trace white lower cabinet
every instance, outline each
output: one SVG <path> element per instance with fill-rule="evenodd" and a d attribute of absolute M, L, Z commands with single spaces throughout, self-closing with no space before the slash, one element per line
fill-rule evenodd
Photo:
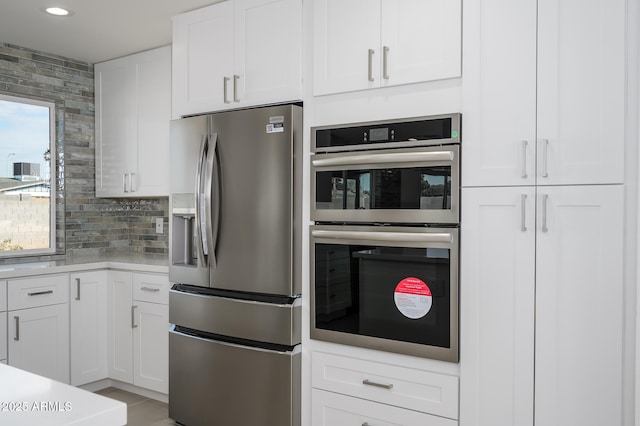
<path fill-rule="evenodd" d="M 7 312 L 0 312 L 0 362 L 6 362 L 7 356 Z"/>
<path fill-rule="evenodd" d="M 135 311 L 134 318 L 133 347 L 134 361 L 133 359 L 134 384 L 164 393 L 168 393 L 168 331 L 169 327 L 168 306 L 134 300 L 134 307 Z"/>
<path fill-rule="evenodd" d="M 71 367 L 71 384 L 77 386 L 107 378 L 107 270 L 101 270 L 70 274 L 70 297 Z"/>
<path fill-rule="evenodd" d="M 7 306 L 7 292 L 6 281 L 0 281 L 0 361 L 6 364 L 7 354 L 7 312 L 6 314 Z"/>
<path fill-rule="evenodd" d="M 618 185 L 585 186 L 466 188 L 462 191 L 463 204 L 461 228 L 465 230 L 461 254 L 461 296 L 460 422 L 465 426 L 499 426 L 566 425 L 597 426 L 605 424 L 622 424 L 623 354 L 624 341 L 623 230 L 623 185 Z"/>
<path fill-rule="evenodd" d="M 312 389 L 312 425 L 318 426 L 354 425 L 389 426 L 455 426 L 459 423 L 453 420 L 377 403 L 362 399 L 342 395 L 317 389 Z"/>
<path fill-rule="evenodd" d="M 7 283 L 8 293 L 8 364 L 64 383 L 69 383 L 69 329 L 68 274 L 58 274 L 10 280 Z"/>
<path fill-rule="evenodd" d="M 8 355 L 9 365 L 52 379 L 69 384 L 69 313 L 67 304 L 58 304 L 34 308 L 12 311 L 8 313 L 11 320 L 10 325 Z"/>
<path fill-rule="evenodd" d="M 111 378 L 163 393 L 168 393 L 168 298 L 169 282 L 166 275 L 135 273 L 119 271 L 108 271 L 107 297 L 108 325 L 107 329 L 108 341 L 108 374 Z"/>
<path fill-rule="evenodd" d="M 458 377 L 422 370 L 321 352 L 312 352 L 312 426 L 357 424 L 384 425 L 457 426 L 458 410 Z"/>

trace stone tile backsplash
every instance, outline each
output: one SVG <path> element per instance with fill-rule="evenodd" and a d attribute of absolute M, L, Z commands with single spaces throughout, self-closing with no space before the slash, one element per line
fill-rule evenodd
<path fill-rule="evenodd" d="M 137 254 L 168 254 L 168 198 L 146 199 L 100 199 L 95 197 L 95 143 L 94 134 L 95 118 L 93 65 L 0 42 L 0 93 L 17 96 L 48 100 L 56 103 L 57 113 L 57 225 L 58 252 L 77 256 L 86 255 Z M 162 216 L 165 225 L 163 234 L 155 234 L 155 220 Z"/>

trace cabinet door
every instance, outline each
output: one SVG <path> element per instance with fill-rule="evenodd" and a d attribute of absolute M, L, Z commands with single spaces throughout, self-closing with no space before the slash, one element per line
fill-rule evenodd
<path fill-rule="evenodd" d="M 302 2 L 298 0 L 236 0 L 234 16 L 234 43 L 235 47 L 234 60 L 234 75 L 236 79 L 238 103 L 253 105 L 288 101 L 301 99 L 302 29 Z"/>
<path fill-rule="evenodd" d="M 380 49 L 380 1 L 364 0 L 317 0 L 312 3 L 314 8 L 313 45 L 314 95 L 319 95 L 365 89 L 380 86 L 380 60 L 382 53 Z"/>
<path fill-rule="evenodd" d="M 381 85 L 396 85 L 457 77 L 461 76 L 462 34 L 461 0 L 382 0 L 381 17 L 381 51 L 379 57 L 382 61 L 380 79 Z"/>
<path fill-rule="evenodd" d="M 462 186 L 532 185 L 536 182 L 535 160 L 536 150 L 536 0 L 480 0 L 465 3 L 464 8 L 463 112 L 464 122 L 462 167 L 464 171 L 462 178 Z"/>
<path fill-rule="evenodd" d="M 623 272 L 623 225 L 624 199 L 623 185 L 538 188 L 538 218 L 536 288 L 535 413 L 536 423 L 542 425 L 570 425 L 593 426 L 622 424 L 623 333 L 624 299 Z"/>
<path fill-rule="evenodd" d="M 96 195 L 100 197 L 123 195 L 131 172 L 136 169 L 137 155 L 135 142 L 136 134 L 137 108 L 135 95 L 136 89 L 136 76 L 130 58 L 122 58 L 117 60 L 101 63 L 95 65 L 96 129 Z"/>
<path fill-rule="evenodd" d="M 535 191 L 533 187 L 512 188 L 466 188 L 461 191 L 464 202 L 462 206 L 461 227 L 464 231 L 464 243 L 461 247 L 461 267 L 460 348 L 460 423 L 469 426 L 533 426 L 534 363 L 535 219 Z"/>
<path fill-rule="evenodd" d="M 71 384 L 75 386 L 107 378 L 107 271 L 95 271 L 83 273 L 72 274 L 70 278 L 71 287 L 70 308 L 71 377 Z"/>
<path fill-rule="evenodd" d="M 0 312 L 0 360 L 6 360 L 7 356 L 7 312 Z"/>
<path fill-rule="evenodd" d="M 52 379 L 65 383 L 69 383 L 69 309 L 67 304 L 58 304 L 9 312 L 9 336 L 8 357 L 9 365 Z"/>
<path fill-rule="evenodd" d="M 208 112 L 222 108 L 232 99 L 232 83 L 226 80 L 233 78 L 233 1 L 225 1 L 174 17 L 173 24 L 173 66 L 172 70 L 173 106 L 173 116 L 177 118 L 181 116 Z M 229 91 L 225 99 L 225 90 Z"/>
<path fill-rule="evenodd" d="M 7 281 L 0 281 L 0 311 L 6 311 L 8 306 L 7 301 Z"/>
<path fill-rule="evenodd" d="M 138 150 L 136 169 L 136 173 L 133 178 L 131 187 L 132 195 L 147 196 L 167 196 L 169 192 L 169 176 L 167 172 L 169 165 L 169 127 L 171 116 L 171 48 L 167 46 L 137 55 L 136 59 L 137 81 L 137 140 Z"/>
<path fill-rule="evenodd" d="M 133 383 L 133 347 L 132 338 L 133 334 L 132 283 L 132 274 L 128 272 L 114 271 L 108 271 L 107 280 L 107 324 L 108 354 L 107 359 L 109 377 L 129 383 Z"/>
<path fill-rule="evenodd" d="M 372 402 L 364 399 L 351 397 L 335 393 L 323 391 L 318 389 L 312 389 L 312 426 L 361 425 L 392 426 L 456 426 L 458 422 L 453 420 L 421 413 L 415 411 L 402 409 L 393 406 Z"/>
<path fill-rule="evenodd" d="M 143 387 L 164 393 L 168 393 L 168 342 L 169 330 L 168 305 L 134 301 L 134 307 L 135 317 L 133 337 L 134 352 L 134 384 Z"/>
<path fill-rule="evenodd" d="M 169 292 L 171 285 L 166 274 L 133 273 L 133 296 L 134 300 L 163 304 L 168 305 L 169 301 Z"/>
<path fill-rule="evenodd" d="M 539 0 L 538 67 L 538 184 L 584 184 L 623 183 L 624 159 L 626 87 L 626 0 Z"/>
<path fill-rule="evenodd" d="M 4 363 L 6 363 L 7 353 L 7 312 L 6 314 L 7 306 L 7 281 L 0 281 L 0 360 L 4 360 Z"/>

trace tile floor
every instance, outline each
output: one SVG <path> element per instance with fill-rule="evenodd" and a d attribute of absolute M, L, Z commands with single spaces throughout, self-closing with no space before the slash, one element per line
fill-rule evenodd
<path fill-rule="evenodd" d="M 111 387 L 95 392 L 104 396 L 127 403 L 127 426 L 173 426 L 178 425 L 168 418 L 168 405 L 164 403 L 122 390 Z"/>

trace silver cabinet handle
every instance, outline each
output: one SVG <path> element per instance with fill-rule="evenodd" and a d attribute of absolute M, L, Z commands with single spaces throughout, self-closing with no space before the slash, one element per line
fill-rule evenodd
<path fill-rule="evenodd" d="M 542 232 L 548 232 L 547 216 L 548 204 L 549 195 L 544 193 L 543 197 L 542 216 Z"/>
<path fill-rule="evenodd" d="M 80 291 L 81 293 L 80 286 L 80 278 L 76 278 L 77 295 L 75 299 L 76 300 L 81 300 Z"/>
<path fill-rule="evenodd" d="M 15 324 L 15 335 L 14 339 L 15 341 L 19 341 L 19 330 L 20 332 L 19 323 L 19 316 L 14 316 Z"/>
<path fill-rule="evenodd" d="M 133 305 L 131 308 L 131 328 L 135 328 L 139 327 L 135 324 L 135 311 L 137 307 L 137 305 Z"/>
<path fill-rule="evenodd" d="M 375 52 L 373 49 L 368 49 L 368 79 L 371 83 L 372 82 L 374 81 L 373 72 L 373 56 Z"/>
<path fill-rule="evenodd" d="M 390 50 L 388 46 L 383 46 L 383 78 L 387 80 L 389 79 L 388 70 L 388 56 L 389 50 Z"/>
<path fill-rule="evenodd" d="M 128 192 L 127 187 L 127 174 L 125 173 L 123 173 L 123 192 L 127 193 Z"/>
<path fill-rule="evenodd" d="M 52 294 L 53 292 L 53 290 L 46 290 L 48 291 L 32 292 L 26 294 L 29 296 L 36 296 L 41 295 Z"/>
<path fill-rule="evenodd" d="M 238 102 L 240 101 L 237 94 L 237 88 L 239 76 L 234 74 L 233 77 L 233 100 L 234 102 Z"/>
<path fill-rule="evenodd" d="M 522 142 L 522 173 L 521 177 L 524 179 L 528 178 L 527 177 L 527 166 L 526 162 L 527 158 L 527 151 L 528 141 L 524 140 Z"/>
<path fill-rule="evenodd" d="M 389 390 L 393 388 L 393 384 L 383 384 L 381 383 L 373 382 L 367 379 L 366 379 L 362 381 L 362 384 L 369 386 L 377 387 L 386 389 L 390 389 Z"/>
<path fill-rule="evenodd" d="M 129 188 L 130 192 L 135 192 L 135 181 L 134 179 L 136 175 L 135 173 L 129 173 L 130 178 L 129 179 L 129 183 L 130 187 Z"/>
<path fill-rule="evenodd" d="M 521 229 L 522 233 L 527 231 L 526 222 L 526 207 L 527 195 L 522 193 L 521 198 Z"/>
<path fill-rule="evenodd" d="M 223 80 L 223 102 L 226 104 L 230 103 L 229 99 L 228 98 L 228 93 L 227 89 L 228 83 L 230 80 L 228 77 L 224 77 Z"/>
<path fill-rule="evenodd" d="M 548 177 L 548 152 L 549 140 L 547 139 L 543 139 L 543 166 L 542 177 Z"/>
<path fill-rule="evenodd" d="M 158 292 L 161 290 L 158 288 L 154 288 L 143 286 L 145 287 L 141 287 L 141 290 L 144 291 L 154 292 Z"/>

